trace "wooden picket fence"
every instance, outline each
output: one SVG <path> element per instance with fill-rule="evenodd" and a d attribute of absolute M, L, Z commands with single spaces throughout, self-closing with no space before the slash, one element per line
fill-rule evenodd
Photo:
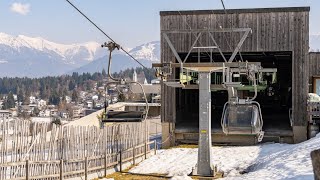
<path fill-rule="evenodd" d="M 33 123 L 29 121 L 18 120 L 10 121 L 5 119 L 0 121 L 0 180 L 7 179 L 16 180 L 21 179 L 64 179 L 82 176 L 88 177 L 88 173 L 100 172 L 104 170 L 105 175 L 108 169 L 118 166 L 121 170 L 123 162 L 132 161 L 139 157 L 146 156 L 151 149 L 149 144 L 153 144 L 156 149 L 156 142 L 149 142 L 149 133 L 147 122 L 130 123 L 114 124 L 107 126 L 102 129 L 93 126 L 89 127 L 79 126 L 60 126 L 48 123 Z"/>

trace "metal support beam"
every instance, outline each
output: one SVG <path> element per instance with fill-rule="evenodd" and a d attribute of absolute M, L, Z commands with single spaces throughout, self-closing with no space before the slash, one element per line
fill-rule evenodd
<path fill-rule="evenodd" d="M 176 50 L 173 45 L 166 33 L 163 33 L 163 35 L 171 50 L 176 58 L 181 65 L 182 63 L 182 61 Z"/>
<path fill-rule="evenodd" d="M 234 51 L 228 62 L 232 62 L 234 59 L 237 53 L 238 53 L 242 46 L 244 42 L 248 36 L 249 33 L 252 32 L 251 28 L 250 28 L 246 30 L 240 41 Z"/>
<path fill-rule="evenodd" d="M 168 44 L 174 55 L 180 64 L 180 73 L 183 73 L 183 63 L 179 55 L 173 45 L 166 33 L 163 33 L 163 35 Z"/>
<path fill-rule="evenodd" d="M 192 46 L 184 60 L 183 62 L 184 64 L 192 51 L 194 46 L 195 46 L 198 41 L 198 40 L 202 34 L 203 33 L 199 33 L 197 37 L 196 38 L 196 39 L 192 45 Z"/>
<path fill-rule="evenodd" d="M 211 32 L 209 32 L 209 35 L 211 39 L 215 45 L 216 47 L 217 45 L 217 48 L 220 54 L 226 63 L 227 61 L 223 53 L 215 40 Z"/>
<path fill-rule="evenodd" d="M 210 88 L 211 82 L 211 76 L 210 72 L 199 72 L 199 142 L 198 155 L 197 174 L 203 176 L 213 176 L 214 174 L 214 169 L 212 159 L 212 150 L 211 145 L 212 147 L 211 134 L 211 92 Z"/>

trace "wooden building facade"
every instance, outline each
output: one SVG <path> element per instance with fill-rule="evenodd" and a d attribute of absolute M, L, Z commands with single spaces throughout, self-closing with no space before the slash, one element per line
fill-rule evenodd
<path fill-rule="evenodd" d="M 236 9 L 227 10 L 227 14 L 222 10 L 205 10 L 183 11 L 166 11 L 160 12 L 161 24 L 161 63 L 167 63 L 176 61 L 175 57 L 164 37 L 163 33 L 167 33 L 173 45 L 181 57 L 187 53 L 195 40 L 197 36 L 197 30 L 214 30 L 224 28 L 251 28 L 252 32 L 244 42 L 241 50 L 244 60 L 264 59 L 263 61 L 274 59 L 280 62 L 283 60 L 289 63 L 280 67 L 280 75 L 282 67 L 284 69 L 282 75 L 285 79 L 285 73 L 287 73 L 289 78 L 287 86 L 291 93 L 289 98 L 293 107 L 287 107 L 292 109 L 292 121 L 289 135 L 292 140 L 286 140 L 286 142 L 300 142 L 307 139 L 307 99 L 309 76 L 308 70 L 309 68 L 308 53 L 309 49 L 309 7 L 290 7 L 287 8 Z M 177 122 L 182 121 L 184 117 L 180 115 L 184 113 L 189 115 L 188 112 L 198 107 L 196 91 L 187 91 L 167 86 L 162 83 L 162 104 L 161 117 L 163 128 L 163 140 L 172 135 L 171 144 L 180 139 L 187 139 L 193 133 L 193 139 L 197 139 L 197 133 L 187 128 L 184 129 L 183 135 L 178 133 Z M 213 33 L 214 38 L 224 54 L 231 54 L 242 36 L 240 33 Z M 203 35 L 199 37 L 198 46 L 212 46 L 209 35 Z M 234 141 L 227 136 L 213 132 L 217 136 L 212 139 L 223 139 L 219 143 Z M 200 54 L 216 53 L 202 49 Z M 191 54 L 195 55 L 199 54 L 199 50 L 194 49 Z M 190 31 L 195 33 L 176 33 L 180 31 Z M 177 72 L 175 70 L 170 78 L 174 79 Z M 179 115 L 179 108 L 185 110 Z M 237 57 L 238 61 L 241 58 L 238 53 Z"/>

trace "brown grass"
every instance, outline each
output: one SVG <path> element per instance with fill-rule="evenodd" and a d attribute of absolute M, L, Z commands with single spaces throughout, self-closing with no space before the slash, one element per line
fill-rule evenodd
<path fill-rule="evenodd" d="M 115 180 L 142 180 L 140 179 L 147 180 L 158 180 L 169 179 L 162 176 L 164 175 L 155 174 L 145 175 L 140 174 L 136 174 L 124 173 L 117 172 L 112 174 L 111 174 L 106 177 L 107 178 L 113 178 Z"/>

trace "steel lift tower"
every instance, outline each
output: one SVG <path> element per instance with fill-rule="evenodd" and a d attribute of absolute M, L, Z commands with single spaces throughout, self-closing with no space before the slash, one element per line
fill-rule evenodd
<path fill-rule="evenodd" d="M 192 175 L 201 176 L 216 176 L 217 168 L 213 164 L 212 158 L 211 121 L 211 77 L 212 73 L 220 73 L 222 77 L 221 85 L 228 93 L 228 100 L 224 107 L 221 122 L 221 128 L 225 134 L 252 135 L 257 136 L 259 143 L 262 139 L 264 134 L 262 130 L 263 123 L 260 106 L 258 102 L 253 101 L 257 96 L 257 83 L 263 80 L 263 73 L 275 73 L 277 69 L 263 69 L 260 62 L 233 62 L 243 43 L 251 31 L 251 28 L 231 28 L 233 29 L 201 30 L 195 30 L 163 31 L 162 35 L 170 48 L 178 63 L 156 63 L 152 65 L 157 71 L 157 76 L 161 78 L 166 86 L 178 88 L 183 88 L 191 82 L 196 82 L 199 87 L 199 125 L 198 158 L 197 165 L 193 170 Z M 213 35 L 215 33 L 244 33 L 229 59 L 226 59 L 222 51 L 216 42 Z M 191 47 L 186 57 L 182 60 L 170 39 L 169 35 L 175 33 L 185 33 L 194 34 L 196 38 Z M 244 86 L 240 80 L 232 81 L 241 77 L 246 77 L 252 84 L 255 94 L 253 98 L 240 99 L 237 92 Z M 205 50 L 205 52 L 212 52 L 214 50 L 218 51 L 225 62 L 215 62 L 209 54 L 210 58 L 210 62 L 201 62 L 200 50 Z M 204 34 L 211 39 L 213 46 L 207 46 L 195 47 L 199 39 Z M 186 62 L 191 53 L 194 49 L 198 49 L 198 63 L 188 63 Z M 173 72 L 176 68 L 180 68 L 179 79 L 172 79 Z M 195 72 L 198 76 L 193 76 Z"/>

